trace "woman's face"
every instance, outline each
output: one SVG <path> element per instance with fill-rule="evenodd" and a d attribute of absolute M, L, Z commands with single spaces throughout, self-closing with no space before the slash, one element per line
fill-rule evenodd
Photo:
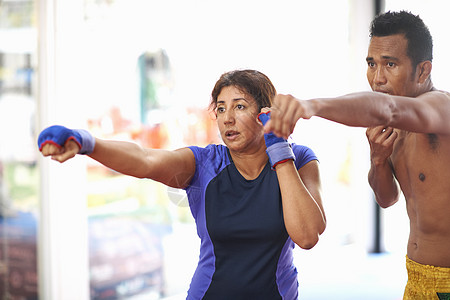
<path fill-rule="evenodd" d="M 258 150 L 264 143 L 264 139 L 263 126 L 257 120 L 257 116 L 259 112 L 259 108 L 254 98 L 250 96 L 233 86 L 228 86 L 223 88 L 217 98 L 217 105 L 216 110 L 218 127 L 223 141 L 227 145 L 230 150 L 240 152 Z"/>

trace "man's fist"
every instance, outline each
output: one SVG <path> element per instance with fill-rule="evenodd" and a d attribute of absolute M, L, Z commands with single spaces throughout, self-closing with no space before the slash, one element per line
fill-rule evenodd
<path fill-rule="evenodd" d="M 267 147 L 266 152 L 269 156 L 269 160 L 273 169 L 275 169 L 275 166 L 281 163 L 285 162 L 289 160 L 295 160 L 295 156 L 289 144 L 285 139 L 281 137 L 277 137 L 276 135 L 271 132 L 264 134 L 265 142 Z M 269 111 L 262 111 L 258 116 L 258 120 L 264 125 L 270 120 L 271 112 Z"/>

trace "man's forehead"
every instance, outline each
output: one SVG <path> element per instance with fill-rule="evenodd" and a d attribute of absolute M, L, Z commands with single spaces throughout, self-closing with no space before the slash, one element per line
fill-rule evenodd
<path fill-rule="evenodd" d="M 387 59 L 398 59 L 403 56 L 407 56 L 407 41 L 403 35 L 389 35 L 391 36 L 379 37 L 372 37 L 369 45 L 367 58 Z"/>

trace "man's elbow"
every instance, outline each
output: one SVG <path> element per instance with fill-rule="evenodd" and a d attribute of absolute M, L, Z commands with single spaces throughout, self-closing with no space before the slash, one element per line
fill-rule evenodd
<path fill-rule="evenodd" d="M 396 203 L 396 201 L 394 202 L 387 202 L 389 203 L 383 202 L 377 202 L 380 207 L 384 209 L 388 208 L 394 204 Z"/>
<path fill-rule="evenodd" d="M 379 197 L 376 196 L 376 201 L 381 208 L 385 209 L 393 205 L 398 202 L 399 198 L 399 196 L 387 198 L 383 198 Z"/>

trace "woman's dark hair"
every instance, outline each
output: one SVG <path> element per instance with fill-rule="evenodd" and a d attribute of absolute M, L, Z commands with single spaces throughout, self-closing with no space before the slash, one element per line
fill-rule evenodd
<path fill-rule="evenodd" d="M 233 86 L 239 89 L 244 93 L 253 97 L 260 109 L 264 107 L 271 107 L 272 101 L 276 93 L 276 89 L 268 77 L 259 71 L 253 70 L 235 70 L 222 74 L 212 90 L 210 108 L 215 111 L 218 96 L 224 87 Z"/>
<path fill-rule="evenodd" d="M 420 17 L 409 12 L 405 11 L 393 12 L 389 11 L 379 15 L 372 21 L 370 28 L 370 37 L 379 37 L 388 36 L 396 34 L 403 34 L 408 42 L 407 51 L 407 56 L 411 59 L 413 68 L 415 68 L 420 62 L 427 61 L 432 61 L 433 55 L 433 44 L 432 37 L 427 26 L 424 23 Z"/>

